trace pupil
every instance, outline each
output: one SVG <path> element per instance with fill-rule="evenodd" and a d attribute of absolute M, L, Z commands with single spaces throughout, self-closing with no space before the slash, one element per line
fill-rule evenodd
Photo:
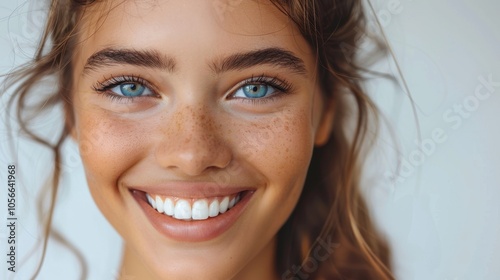
<path fill-rule="evenodd" d="M 252 84 L 244 86 L 243 91 L 246 97 L 251 98 L 260 98 L 265 96 L 268 92 L 268 87 L 267 85 L 257 84 Z"/>

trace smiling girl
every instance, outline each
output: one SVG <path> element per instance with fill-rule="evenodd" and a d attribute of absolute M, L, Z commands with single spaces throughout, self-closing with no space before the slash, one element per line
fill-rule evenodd
<path fill-rule="evenodd" d="M 78 144 L 90 192 L 101 212 L 124 239 L 124 253 L 120 273 L 142 279 L 391 279 L 388 247 L 372 223 L 359 190 L 360 169 L 367 128 L 371 119 L 376 117 L 376 109 L 362 88 L 361 68 L 356 65 L 356 52 L 345 52 L 345 45 L 356 50 L 366 25 L 360 1 L 321 0 L 189 1 L 117 1 L 53 0 L 41 44 L 33 62 L 13 75 L 21 82 L 16 91 L 17 107 L 21 110 L 38 82 L 47 77 L 54 77 L 59 84 L 47 104 L 61 104 L 65 110 L 65 127 L 56 145 L 29 134 L 54 150 L 55 168 L 50 213 L 53 212 L 58 185 L 61 144 L 69 137 Z M 45 248 L 51 221 L 46 226 Z"/>

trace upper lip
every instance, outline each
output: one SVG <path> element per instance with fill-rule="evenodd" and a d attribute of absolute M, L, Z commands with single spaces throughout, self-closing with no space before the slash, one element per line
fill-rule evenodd
<path fill-rule="evenodd" d="M 250 191 L 256 189 L 248 186 L 239 186 L 219 184 L 212 182 L 170 182 L 161 184 L 138 186 L 129 186 L 129 189 L 136 190 L 151 194 L 176 197 L 189 198 L 204 198 L 226 196 L 239 193 L 245 191 Z"/>

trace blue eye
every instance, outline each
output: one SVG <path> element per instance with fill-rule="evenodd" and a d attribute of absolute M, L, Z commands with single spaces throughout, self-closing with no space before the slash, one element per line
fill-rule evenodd
<path fill-rule="evenodd" d="M 111 88 L 111 91 L 121 96 L 130 97 L 135 97 L 143 95 L 150 95 L 151 91 L 145 86 L 139 83 L 125 83 L 118 85 Z"/>
<path fill-rule="evenodd" d="M 241 87 L 237 90 L 233 96 L 234 97 L 245 98 L 249 98 L 253 99 L 262 98 L 274 93 L 276 90 L 275 88 L 269 85 L 263 84 L 259 84 L 255 83 L 257 84 L 248 84 Z"/>
<path fill-rule="evenodd" d="M 128 102 L 135 102 L 136 97 L 150 97 L 161 98 L 161 96 L 156 92 L 155 87 L 151 83 L 144 79 L 140 77 L 134 76 L 123 76 L 113 77 L 113 76 L 102 82 L 98 82 L 92 87 L 94 91 L 104 96 L 109 98 L 113 101 Z"/>

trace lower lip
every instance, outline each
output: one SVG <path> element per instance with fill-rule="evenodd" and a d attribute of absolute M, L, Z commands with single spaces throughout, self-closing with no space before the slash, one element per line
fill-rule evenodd
<path fill-rule="evenodd" d="M 253 191 L 246 191 L 239 202 L 226 212 L 215 217 L 204 220 L 195 220 L 187 221 L 179 220 L 159 212 L 152 208 L 146 200 L 145 193 L 140 191 L 132 190 L 131 193 L 136 200 L 155 229 L 164 235 L 172 239 L 183 242 L 201 242 L 210 240 L 219 236 L 229 229 L 234 224 L 246 207 L 253 194 Z"/>

